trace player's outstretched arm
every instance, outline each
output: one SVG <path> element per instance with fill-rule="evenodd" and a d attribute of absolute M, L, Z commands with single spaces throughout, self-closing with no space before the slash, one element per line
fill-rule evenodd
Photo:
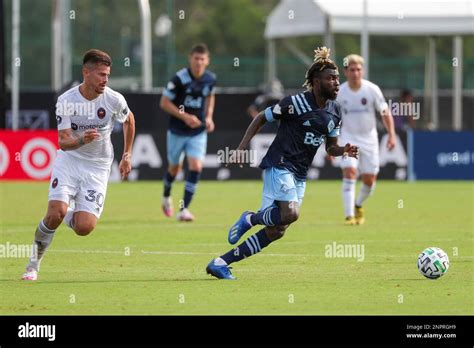
<path fill-rule="evenodd" d="M 248 127 L 243 138 L 242 139 L 237 149 L 238 150 L 242 150 L 247 148 L 251 140 L 260 130 L 267 121 L 263 111 L 262 111 L 254 118 Z"/>
<path fill-rule="evenodd" d="M 69 129 L 59 130 L 58 135 L 58 144 L 61 150 L 65 151 L 74 150 L 99 138 L 100 136 L 96 129 L 89 129 L 85 131 L 82 135 L 78 136 L 74 135 L 71 128 L 67 128 Z"/>
<path fill-rule="evenodd" d="M 126 120 L 123 124 L 124 142 L 124 149 L 121 161 L 120 160 L 119 168 L 121 175 L 122 179 L 126 179 L 131 171 L 131 158 L 133 141 L 135 136 L 135 122 L 134 115 L 131 111 Z"/>
<path fill-rule="evenodd" d="M 357 146 L 352 145 L 348 143 L 343 147 L 339 146 L 337 142 L 337 137 L 327 137 L 326 140 L 326 152 L 331 156 L 337 157 L 338 156 L 347 156 L 351 157 L 358 158 L 359 152 L 359 150 Z"/>

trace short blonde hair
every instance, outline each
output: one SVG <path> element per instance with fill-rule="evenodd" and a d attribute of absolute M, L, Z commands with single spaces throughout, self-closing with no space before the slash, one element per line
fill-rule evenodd
<path fill-rule="evenodd" d="M 350 67 L 348 66 L 351 64 L 359 64 L 364 65 L 364 59 L 362 56 L 355 54 L 350 54 L 343 59 L 343 64 L 344 68 Z"/>

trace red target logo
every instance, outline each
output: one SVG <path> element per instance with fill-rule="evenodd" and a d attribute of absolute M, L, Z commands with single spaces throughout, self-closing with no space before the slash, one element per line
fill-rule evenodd
<path fill-rule="evenodd" d="M 56 147 L 50 140 L 43 138 L 33 138 L 25 143 L 21 151 L 21 166 L 25 173 L 32 178 L 40 180 L 48 178 L 52 170 L 52 169 L 56 155 Z"/>
<path fill-rule="evenodd" d="M 9 159 L 9 153 L 8 149 L 4 143 L 0 141 L 0 178 L 5 173 L 8 168 L 10 160 Z"/>
<path fill-rule="evenodd" d="M 51 174 L 58 147 L 57 144 L 58 135 L 57 131 L 22 131 L 0 130 L 0 180 L 48 180 Z"/>

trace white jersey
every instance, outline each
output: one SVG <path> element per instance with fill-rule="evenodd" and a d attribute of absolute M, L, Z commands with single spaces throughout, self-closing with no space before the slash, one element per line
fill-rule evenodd
<path fill-rule="evenodd" d="M 119 93 L 107 87 L 96 99 L 89 101 L 79 92 L 79 86 L 76 86 L 63 93 L 58 99 L 56 106 L 56 114 L 58 130 L 72 129 L 72 133 L 76 136 L 82 135 L 86 130 L 96 128 L 100 135 L 99 138 L 74 150 L 64 151 L 67 155 L 86 160 L 101 167 L 110 167 L 114 156 L 113 148 L 110 137 L 115 121 L 122 123 L 125 122 L 130 112 L 124 97 Z"/>
<path fill-rule="evenodd" d="M 376 114 L 387 108 L 388 106 L 380 89 L 377 85 L 367 80 L 363 79 L 360 88 L 356 91 L 351 90 L 348 83 L 344 82 L 341 86 L 336 100 L 340 103 L 342 119 L 341 134 L 340 138 L 344 141 L 355 142 L 353 143 L 372 145 L 378 143 L 378 139 L 376 125 Z"/>

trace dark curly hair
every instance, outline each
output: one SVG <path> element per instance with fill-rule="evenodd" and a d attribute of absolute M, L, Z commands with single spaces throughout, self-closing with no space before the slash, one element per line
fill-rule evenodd
<path fill-rule="evenodd" d="M 330 49 L 324 46 L 315 50 L 314 49 L 315 54 L 313 63 L 306 73 L 305 80 L 303 87 L 306 87 L 307 90 L 313 90 L 313 81 L 314 77 L 324 70 L 327 69 L 333 69 L 338 70 L 337 66 L 334 61 L 329 58 L 330 54 Z"/>

